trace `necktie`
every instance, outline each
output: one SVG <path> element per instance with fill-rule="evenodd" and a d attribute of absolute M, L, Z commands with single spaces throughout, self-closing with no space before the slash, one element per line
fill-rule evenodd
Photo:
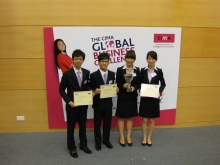
<path fill-rule="evenodd" d="M 79 70 L 77 73 L 77 77 L 80 88 L 81 86 L 82 81 L 80 75 L 81 74 Z"/>
<path fill-rule="evenodd" d="M 107 81 L 107 74 L 105 73 L 103 77 L 104 78 L 104 82 L 106 85 Z"/>

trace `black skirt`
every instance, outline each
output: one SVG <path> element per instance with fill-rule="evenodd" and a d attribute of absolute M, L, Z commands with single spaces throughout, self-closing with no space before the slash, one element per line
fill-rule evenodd
<path fill-rule="evenodd" d="M 137 97 L 130 98 L 126 98 L 118 97 L 117 103 L 117 107 L 115 116 L 119 117 L 120 118 L 129 118 L 133 117 L 138 116 L 137 107 Z"/>
<path fill-rule="evenodd" d="M 147 118 L 155 118 L 160 117 L 160 100 L 156 98 L 146 97 L 142 97 L 140 102 L 139 111 L 139 116 Z"/>

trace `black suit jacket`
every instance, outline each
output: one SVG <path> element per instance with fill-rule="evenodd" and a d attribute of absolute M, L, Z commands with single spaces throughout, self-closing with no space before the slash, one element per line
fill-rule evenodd
<path fill-rule="evenodd" d="M 98 94 L 93 97 L 93 106 L 91 106 L 95 109 L 102 109 L 106 107 L 107 108 L 111 107 L 113 106 L 112 99 L 113 98 L 106 98 L 100 99 L 100 94 Z M 93 72 L 90 76 L 90 87 L 94 92 L 96 88 L 100 88 L 100 85 L 105 85 L 103 79 L 103 78 L 99 69 L 97 71 Z M 108 70 L 107 84 L 114 84 L 115 78 L 115 73 L 113 72 Z"/>
<path fill-rule="evenodd" d="M 73 109 L 69 104 L 69 102 L 72 101 L 74 102 L 73 93 L 75 91 L 86 91 L 90 90 L 89 85 L 89 79 L 90 71 L 87 70 L 83 68 L 81 68 L 82 70 L 82 82 L 81 87 L 79 86 L 77 78 L 75 72 L 73 68 L 72 68 L 66 72 L 64 72 L 60 83 L 59 91 L 61 96 L 64 100 L 66 103 L 66 111 L 78 111 L 79 109 L 79 107 L 88 109 L 88 105 L 75 107 Z M 67 88 L 67 94 L 65 91 Z"/>
<path fill-rule="evenodd" d="M 137 96 L 137 90 L 139 90 L 140 86 L 140 70 L 137 66 L 136 68 L 135 66 L 134 73 L 136 76 L 133 76 L 133 78 L 131 82 L 131 86 L 132 86 L 136 89 L 132 92 L 126 92 L 126 89 L 123 88 L 123 86 L 126 82 L 124 76 L 125 73 L 126 75 L 126 69 L 123 69 L 124 66 L 117 68 L 116 78 L 116 82 L 119 89 L 118 97 L 129 98 L 134 98 L 132 97 L 136 98 Z"/>
<path fill-rule="evenodd" d="M 148 72 L 147 74 L 148 69 L 142 68 L 141 71 L 141 83 L 146 84 L 153 84 L 159 85 L 159 80 L 161 84 L 160 85 L 159 91 L 161 94 L 164 89 L 166 85 L 165 82 L 163 75 L 162 69 L 157 68 L 157 71 L 155 68 L 154 72 L 157 74 L 153 77 L 152 78 L 150 83 L 149 83 L 148 76 Z"/>

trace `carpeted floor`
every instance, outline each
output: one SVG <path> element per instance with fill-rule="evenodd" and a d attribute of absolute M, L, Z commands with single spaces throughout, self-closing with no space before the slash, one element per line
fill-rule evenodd
<path fill-rule="evenodd" d="M 133 144 L 132 148 L 127 145 L 125 147 L 121 147 L 118 142 L 119 135 L 117 131 L 111 131 L 111 142 L 114 148 L 109 150 L 104 144 L 101 151 L 96 151 L 94 145 L 95 145 L 93 136 L 93 132 L 87 132 L 88 146 L 92 151 L 93 153 L 89 155 L 85 153 L 77 147 L 77 150 L 79 157 L 74 159 L 70 156 L 66 147 L 66 133 L 0 133 L 0 165 L 220 165 L 220 126 L 211 126 L 209 127 L 197 127 L 191 128 L 169 129 L 157 129 L 154 131 L 152 141 L 154 146 L 150 147 L 141 145 L 142 134 L 140 130 L 135 130 L 132 132 Z M 75 136 L 76 141 L 78 144 L 78 131 Z"/>

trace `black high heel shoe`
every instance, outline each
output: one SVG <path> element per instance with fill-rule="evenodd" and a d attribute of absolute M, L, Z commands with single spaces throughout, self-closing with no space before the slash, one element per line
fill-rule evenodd
<path fill-rule="evenodd" d="M 147 144 L 146 142 L 147 146 L 151 147 L 152 145 L 152 141 L 150 145 L 147 141 Z"/>
<path fill-rule="evenodd" d="M 142 146 L 146 146 L 147 145 L 147 141 L 146 143 L 141 142 Z"/>
<path fill-rule="evenodd" d="M 120 142 L 120 136 L 119 138 L 119 144 L 123 147 L 127 146 L 126 145 L 126 143 L 124 143 L 124 144 Z"/>
<path fill-rule="evenodd" d="M 132 146 L 133 144 L 133 142 L 129 143 L 128 144 L 127 138 L 126 136 L 126 139 L 128 146 Z"/>
<path fill-rule="evenodd" d="M 151 144 L 147 143 L 147 146 L 151 147 L 152 146 L 152 142 Z"/>

